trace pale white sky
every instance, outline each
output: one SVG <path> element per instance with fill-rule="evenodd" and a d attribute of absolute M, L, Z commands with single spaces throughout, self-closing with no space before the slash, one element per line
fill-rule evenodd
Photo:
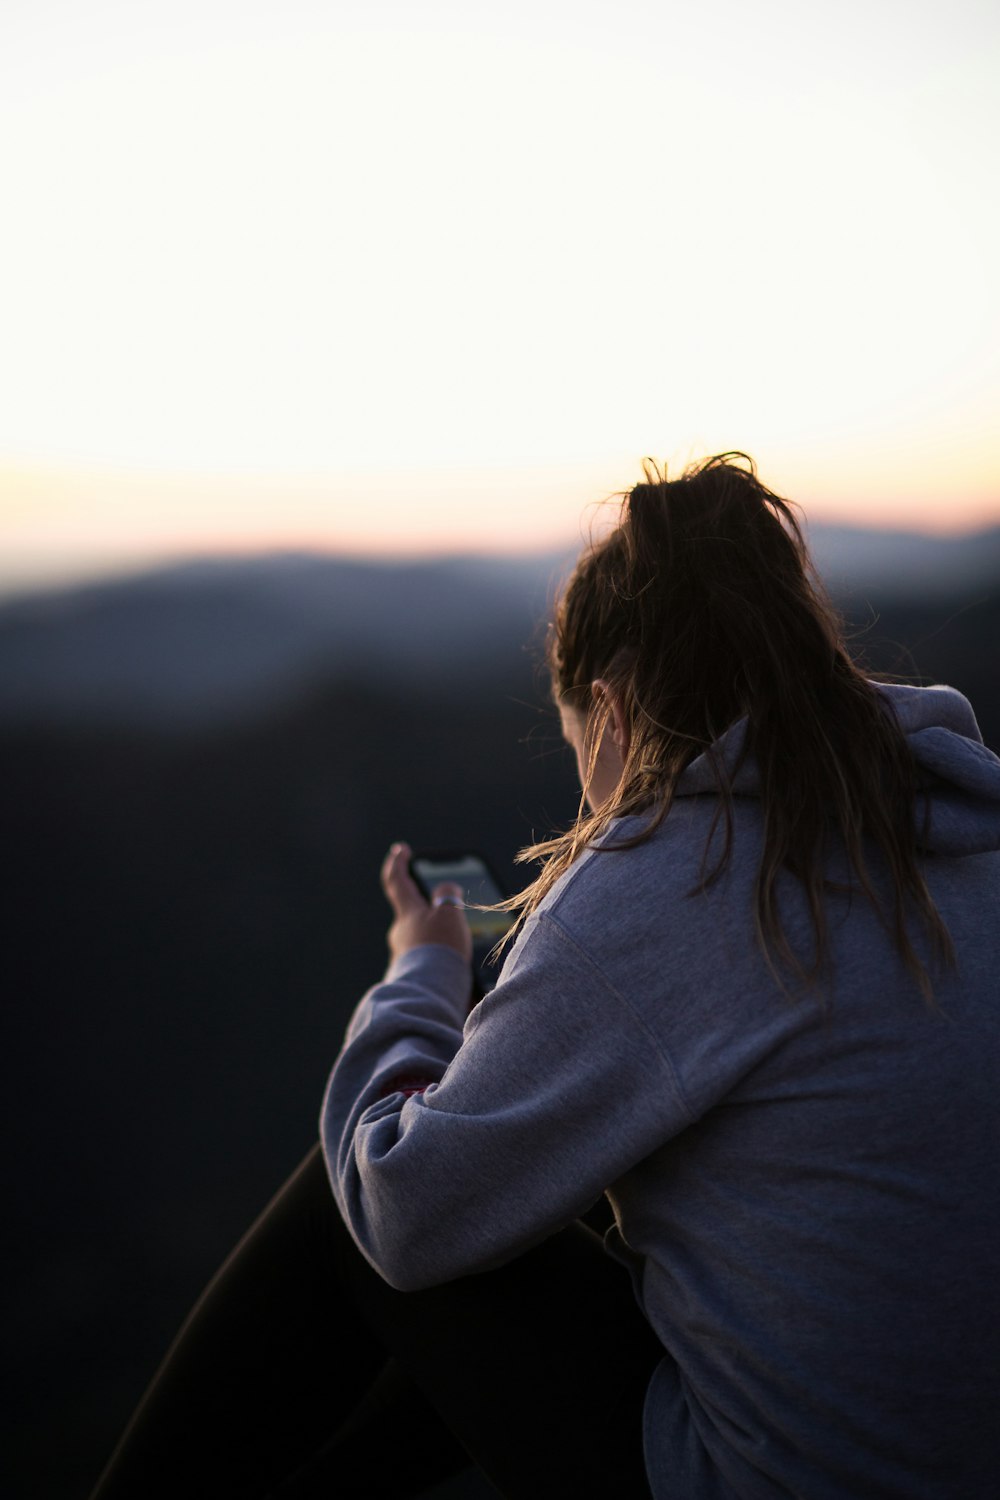
<path fill-rule="evenodd" d="M 1000 518 L 1000 290 L 1000 195 L 995 190 L 1000 128 L 1000 8 L 991 0 L 876 0 L 665 3 L 508 0 L 506 4 L 224 0 L 4 0 L 0 31 L 0 576 L 27 578 L 206 546 L 517 546 L 575 536 L 585 502 L 634 480 L 646 452 L 676 463 L 722 448 L 748 448 L 766 480 L 822 514 L 894 524 L 971 525 Z"/>

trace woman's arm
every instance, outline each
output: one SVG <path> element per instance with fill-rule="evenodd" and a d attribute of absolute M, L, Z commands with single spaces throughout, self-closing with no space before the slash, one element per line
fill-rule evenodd
<path fill-rule="evenodd" d="M 522 933 L 495 988 L 464 1021 L 470 973 L 456 943 L 426 941 L 427 928 L 414 912 L 406 933 L 425 937 L 419 946 L 399 944 L 387 977 L 360 1004 L 330 1079 L 320 1120 L 323 1146 L 337 1203 L 359 1246 L 385 1279 L 401 1289 L 418 1289 L 499 1264 L 551 1234 L 587 1209 L 608 1185 L 690 1121 L 668 1060 L 628 999 L 618 993 L 552 916 L 534 916 Z M 455 908 L 443 908 L 451 921 L 462 916 Z"/>

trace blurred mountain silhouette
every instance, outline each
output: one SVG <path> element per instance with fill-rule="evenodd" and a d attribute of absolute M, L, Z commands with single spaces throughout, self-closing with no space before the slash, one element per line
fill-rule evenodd
<path fill-rule="evenodd" d="M 519 654 L 546 605 L 549 575 L 559 570 L 559 558 L 503 561 L 470 558 L 403 565 L 352 562 L 317 555 L 291 554 L 191 561 L 145 575 L 15 600 L 0 607 L 0 718 L 45 721 L 66 719 L 188 728 L 256 715 L 301 693 L 314 681 L 340 677 L 379 683 L 387 691 L 403 687 L 430 670 L 460 682 L 492 674 L 495 663 Z"/>
<path fill-rule="evenodd" d="M 507 559 L 463 558 L 402 565 L 353 562 L 321 555 L 288 553 L 243 558 L 200 559 L 134 577 L 22 598 L 0 605 L 0 721 L 88 720 L 187 728 L 252 715 L 294 697 L 316 679 L 363 676 L 391 691 L 430 669 L 462 682 L 487 674 L 517 656 L 543 617 L 556 582 L 572 561 L 568 554 Z M 909 600 L 935 607 L 990 591 L 1000 577 L 1000 528 L 959 538 L 815 526 L 810 537 L 818 566 L 830 591 L 857 610 L 869 596 L 884 606 Z"/>
<path fill-rule="evenodd" d="M 82 1500 L 181 1317 L 224 1254 L 313 1141 L 322 1087 L 353 1003 L 383 969 L 386 916 L 376 872 L 389 841 L 486 848 L 513 886 L 515 849 L 572 818 L 578 801 L 573 769 L 537 669 L 540 629 L 563 558 L 370 566 L 302 555 L 194 563 L 138 578 L 12 601 L 0 608 L 0 828 L 8 877 L 4 1093 L 10 1109 L 5 1260 L 7 1346 L 20 1388 L 5 1404 L 2 1493 Z M 1000 530 L 960 542 L 816 532 L 812 542 L 860 653 L 873 669 L 953 683 L 973 700 L 988 744 L 1000 746 Z"/>

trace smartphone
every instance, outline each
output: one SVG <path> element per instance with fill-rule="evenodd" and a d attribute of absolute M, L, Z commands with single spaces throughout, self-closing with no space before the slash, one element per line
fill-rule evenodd
<path fill-rule="evenodd" d="M 482 854 L 472 851 L 419 851 L 410 856 L 409 869 L 412 877 L 424 896 L 429 899 L 434 889 L 444 881 L 460 885 L 465 903 L 492 904 L 505 899 L 506 894 L 496 873 Z M 498 960 L 490 958 L 491 951 L 513 924 L 514 918 L 512 913 L 467 909 L 466 914 L 473 937 L 473 969 L 479 989 L 484 993 L 494 986 L 499 970 Z"/>

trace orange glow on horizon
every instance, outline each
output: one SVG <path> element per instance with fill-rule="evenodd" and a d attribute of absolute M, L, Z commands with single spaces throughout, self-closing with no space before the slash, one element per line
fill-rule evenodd
<path fill-rule="evenodd" d="M 615 459 L 589 464 L 476 470 L 462 467 L 409 473 L 385 471 L 322 477 L 208 476 L 60 470 L 0 470 L 0 593 L 155 566 L 179 558 L 274 551 L 319 551 L 358 557 L 405 558 L 464 553 L 507 555 L 577 549 L 600 521 L 602 504 L 640 477 L 640 462 Z M 986 464 L 978 469 L 971 454 L 940 469 L 912 461 L 895 477 L 888 457 L 853 476 L 828 464 L 810 464 L 802 451 L 755 455 L 763 482 L 801 506 L 806 522 L 954 534 L 1000 525 L 1000 484 Z M 702 454 L 686 453 L 667 465 L 670 474 Z"/>

